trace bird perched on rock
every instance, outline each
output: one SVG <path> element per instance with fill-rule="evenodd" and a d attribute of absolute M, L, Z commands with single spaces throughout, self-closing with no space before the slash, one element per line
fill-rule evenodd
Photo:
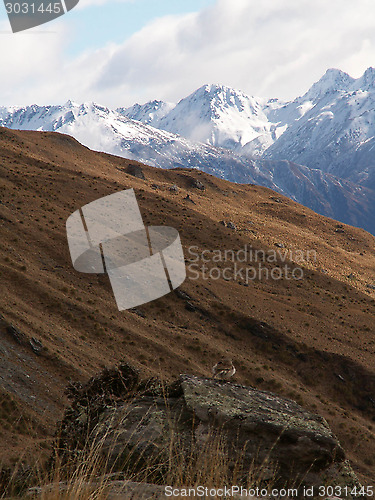
<path fill-rule="evenodd" d="M 226 380 L 224 379 L 228 379 L 231 377 L 236 373 L 236 369 L 233 364 L 231 359 L 227 358 L 224 358 L 221 360 L 212 368 L 213 378 L 221 379 Z"/>

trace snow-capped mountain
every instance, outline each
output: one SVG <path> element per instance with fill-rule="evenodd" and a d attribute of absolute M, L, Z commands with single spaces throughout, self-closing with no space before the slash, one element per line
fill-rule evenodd
<path fill-rule="evenodd" d="M 77 104 L 70 101 L 61 106 L 34 106 L 0 108 L 0 125 L 11 128 L 53 131 L 69 134 L 91 149 L 107 152 L 164 168 L 184 167 L 201 169 L 214 175 L 236 182 L 260 184 L 275 190 L 323 214 L 347 223 L 362 227 L 375 234 L 375 154 L 375 70 L 370 68 L 357 80 L 338 70 L 329 70 L 307 93 L 291 102 L 283 102 L 277 99 L 267 100 L 248 96 L 242 92 L 219 85 L 206 85 L 176 104 L 155 101 L 114 111 L 94 103 Z"/>
<path fill-rule="evenodd" d="M 246 146 L 246 151 L 256 156 L 260 156 L 265 149 L 272 144 L 277 134 L 276 130 L 277 126 L 269 121 L 266 112 L 279 107 L 284 104 L 276 99 L 269 101 L 261 98 L 249 96 L 242 92 L 222 85 L 205 85 L 183 99 L 177 104 L 172 104 L 161 101 L 152 101 L 142 105 L 137 104 L 129 108 L 119 108 L 118 111 L 125 116 L 153 126 L 182 136 L 191 140 L 239 151 Z"/>
<path fill-rule="evenodd" d="M 182 136 L 191 140 L 229 149 L 255 158 L 284 159 L 316 169 L 321 169 L 337 176 L 347 178 L 355 182 L 364 182 L 366 169 L 374 167 L 373 154 L 367 143 L 375 134 L 375 69 L 369 68 L 362 77 L 355 79 L 339 69 L 331 69 L 303 95 L 290 102 L 249 96 L 240 91 L 219 85 L 205 85 L 175 105 L 156 101 L 121 110 L 122 114 L 129 117 Z"/>
<path fill-rule="evenodd" d="M 348 91 L 350 87 L 356 80 L 352 78 L 347 74 L 337 69 L 328 69 L 319 81 L 313 84 L 311 88 L 303 95 L 289 102 L 282 103 L 276 102 L 276 105 L 270 106 L 265 110 L 268 120 L 280 129 L 280 126 L 283 134 L 289 126 L 298 121 L 307 113 L 315 107 L 318 103 L 327 98 L 340 92 Z M 277 137 L 273 142 L 275 142 L 282 134 L 279 133 Z"/>
<path fill-rule="evenodd" d="M 29 130 L 52 131 L 69 134 L 88 147 L 95 150 L 114 154 L 164 168 L 184 167 L 199 168 L 213 173 L 221 177 L 229 176 L 233 181 L 240 181 L 246 178 L 246 171 L 252 168 L 253 162 L 248 158 L 237 155 L 229 150 L 191 141 L 175 134 L 159 129 L 154 128 L 139 121 L 133 120 L 117 112 L 95 103 L 78 104 L 69 101 L 61 106 L 36 106 L 0 108 L 0 126 L 16 129 Z M 233 170 L 235 164 L 238 171 Z M 252 176 L 249 182 L 253 182 Z"/>
<path fill-rule="evenodd" d="M 181 101 L 155 125 L 158 127 L 189 138 L 193 140 L 238 151 L 245 146 L 256 155 L 260 156 L 263 150 L 272 144 L 273 125 L 268 120 L 264 110 L 266 103 L 264 99 L 248 96 L 242 92 L 221 85 L 207 85 L 200 88 L 195 92 Z"/>
<path fill-rule="evenodd" d="M 362 184 L 373 189 L 375 185 L 374 179 L 375 157 L 373 146 L 375 134 L 375 68 L 369 68 L 362 77 L 355 79 L 339 69 L 329 69 L 304 95 L 289 102 L 283 102 L 277 99 L 266 100 L 258 97 L 251 97 L 239 91 L 218 85 L 205 85 L 175 105 L 171 105 L 170 111 L 159 102 L 157 106 L 164 110 L 153 122 L 152 126 L 178 134 L 189 139 L 233 150 L 237 153 L 255 158 L 272 159 L 276 161 L 283 159 L 326 172 Z M 147 123 L 140 112 L 136 118 Z M 147 103 L 142 109 L 147 110 L 152 103 Z"/>
<path fill-rule="evenodd" d="M 369 171 L 375 168 L 375 152 L 373 145 L 375 134 L 375 72 L 374 68 L 369 68 L 362 77 L 356 80 L 343 77 L 342 72 L 336 71 L 326 75 L 300 100 L 309 99 L 312 105 L 301 117 L 290 124 L 282 135 L 268 148 L 263 157 L 271 159 L 286 159 L 348 179 L 354 182 L 360 182 L 370 187 L 366 180 L 369 176 Z"/>

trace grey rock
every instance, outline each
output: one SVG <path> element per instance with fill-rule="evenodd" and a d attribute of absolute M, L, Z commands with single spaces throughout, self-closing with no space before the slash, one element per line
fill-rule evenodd
<path fill-rule="evenodd" d="M 180 450 L 187 456 L 202 448 L 219 434 L 225 445 L 228 463 L 237 463 L 240 456 L 240 476 L 245 480 L 248 471 L 253 465 L 262 467 L 263 479 L 273 479 L 275 486 L 296 485 L 315 487 L 325 484 L 353 487 L 359 485 L 341 446 L 324 419 L 306 410 L 293 401 L 271 393 L 232 383 L 189 375 L 181 375 L 178 381 L 162 391 L 157 384 L 145 392 L 135 391 L 129 400 L 103 407 L 95 429 L 91 433 L 91 439 L 101 443 L 102 452 L 111 471 L 123 471 L 125 466 L 156 471 L 145 480 L 154 481 L 163 477 L 163 468 L 168 466 L 168 452 L 177 438 Z M 80 415 L 76 411 L 77 428 L 81 434 L 87 435 L 87 429 L 82 424 Z"/>
<path fill-rule="evenodd" d="M 37 354 L 41 354 L 44 350 L 45 349 L 43 345 L 39 340 L 34 337 L 32 337 L 29 342 L 32 350 Z"/>
<path fill-rule="evenodd" d="M 145 176 L 143 170 L 140 165 L 132 164 L 130 164 L 127 169 L 126 172 L 131 175 L 135 177 L 140 179 L 145 180 Z"/>
<path fill-rule="evenodd" d="M 266 392 L 235 384 L 221 383 L 211 379 L 201 379 L 197 377 L 182 375 L 181 380 L 186 405 L 200 421 L 202 426 L 206 426 L 214 421 L 221 425 L 225 424 L 233 438 L 238 432 L 242 437 L 238 445 L 241 446 L 246 440 L 248 447 L 249 458 L 253 458 L 259 445 L 264 451 L 259 454 L 268 454 L 272 445 L 279 439 L 273 451 L 274 458 L 281 464 L 287 459 L 285 466 L 295 461 L 302 469 L 304 463 L 308 468 L 313 463 L 321 462 L 321 468 L 334 461 L 334 457 L 342 461 L 345 455 L 341 447 L 324 419 L 305 410 L 295 402 Z"/>
<path fill-rule="evenodd" d="M 189 194 L 187 194 L 184 198 L 184 200 L 188 201 L 194 204 L 196 204 L 194 200 L 193 200 Z"/>
<path fill-rule="evenodd" d="M 192 312 L 196 311 L 196 308 L 191 302 L 187 301 L 185 305 L 185 309 Z"/>
<path fill-rule="evenodd" d="M 28 342 L 27 341 L 27 336 L 13 325 L 6 320 L 4 316 L 0 313 L 0 330 L 5 332 L 16 342 L 21 345 L 23 345 Z"/>
<path fill-rule="evenodd" d="M 80 495 L 94 497 L 97 492 L 101 498 L 105 498 L 108 500 L 156 500 L 169 498 L 165 496 L 165 486 L 159 485 L 122 480 L 113 480 L 109 477 L 105 477 L 102 482 L 82 482 L 79 488 Z M 67 482 L 51 483 L 41 487 L 34 487 L 29 489 L 27 493 L 28 497 L 38 498 L 39 497 L 45 498 L 57 496 L 58 497 L 72 489 L 71 485 Z"/>
<path fill-rule="evenodd" d="M 176 289 L 175 292 L 176 295 L 180 298 L 186 300 L 191 300 L 191 296 L 187 294 L 187 293 L 180 289 Z"/>
<path fill-rule="evenodd" d="M 137 308 L 134 308 L 130 309 L 130 311 L 139 316 L 143 318 L 146 318 L 146 314 L 145 316 L 144 312 Z"/>
<path fill-rule="evenodd" d="M 192 178 L 191 186 L 194 188 L 204 191 L 205 189 L 205 185 L 200 181 L 196 179 Z"/>

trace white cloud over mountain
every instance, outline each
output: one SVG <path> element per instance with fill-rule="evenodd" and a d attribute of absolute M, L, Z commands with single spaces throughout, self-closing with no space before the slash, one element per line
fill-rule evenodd
<path fill-rule="evenodd" d="M 73 58 L 67 56 L 67 49 L 74 39 L 74 18 L 67 15 L 45 28 L 55 33 L 38 34 L 33 32 L 18 35 L 3 36 L 0 61 L 4 76 L 0 84 L 2 104 L 61 102 L 72 97 L 78 101 L 97 100 L 112 107 L 141 102 L 157 97 L 164 100 L 175 101 L 206 82 L 215 82 L 241 89 L 250 94 L 289 98 L 302 93 L 329 67 L 339 67 L 357 78 L 372 63 L 375 50 L 375 5 L 372 0 L 360 0 L 353 2 L 346 0 L 317 1 L 305 0 L 218 0 L 214 5 L 195 13 L 177 16 L 167 16 L 155 20 L 120 44 L 111 43 L 98 50 L 88 50 Z"/>
<path fill-rule="evenodd" d="M 149 88 L 153 87 L 152 95 L 167 100 L 175 100 L 183 94 L 206 82 L 219 82 L 231 87 L 240 88 L 250 94 L 274 96 L 289 98 L 303 92 L 329 67 L 339 67 L 357 77 L 369 66 L 375 47 L 375 5 L 363 0 L 353 4 L 346 0 L 334 0 L 330 2 L 303 0 L 267 0 L 260 2 L 253 0 L 239 1 L 219 0 L 216 5 L 196 14 L 179 18 L 166 18 L 158 20 L 135 35 L 116 50 L 98 81 L 100 90 L 119 87 L 124 84 L 138 85 L 141 93 L 148 96 Z"/>

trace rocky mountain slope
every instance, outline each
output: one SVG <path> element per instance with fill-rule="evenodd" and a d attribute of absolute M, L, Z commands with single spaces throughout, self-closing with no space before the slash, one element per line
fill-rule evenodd
<path fill-rule="evenodd" d="M 182 372 L 207 377 L 219 357 L 231 355 L 237 369 L 235 382 L 270 391 L 295 400 L 305 408 L 326 418 L 361 478 L 369 483 L 375 481 L 374 324 L 375 302 L 374 237 L 364 231 L 325 218 L 281 195 L 261 186 L 233 184 L 194 169 L 162 170 L 122 158 L 91 151 L 69 136 L 47 132 L 14 131 L 2 128 L 0 132 L 1 226 L 0 253 L 1 290 L 0 297 L 0 348 L 2 368 L 0 375 L 0 462 L 5 466 L 21 460 L 34 462 L 39 453 L 49 452 L 52 434 L 67 402 L 63 394 L 68 381 L 83 381 L 105 366 L 112 366 L 123 361 L 131 363 L 146 376 L 157 376 L 169 380 Z M 68 216 L 84 204 L 109 194 L 131 188 L 135 190 L 144 222 L 149 225 L 169 225 L 179 230 L 188 268 L 188 278 L 180 290 L 134 310 L 118 312 L 107 276 L 77 273 L 72 266 L 67 245 L 65 223 Z M 213 250 L 242 251 L 245 245 L 262 252 L 258 262 L 249 253 L 246 266 L 265 269 L 258 279 L 247 281 L 241 273 L 232 280 L 222 274 L 227 267 L 244 266 L 243 259 L 213 261 Z M 277 262 L 279 268 L 303 273 L 303 279 L 269 278 Z M 211 276 L 202 266 L 213 269 Z"/>

